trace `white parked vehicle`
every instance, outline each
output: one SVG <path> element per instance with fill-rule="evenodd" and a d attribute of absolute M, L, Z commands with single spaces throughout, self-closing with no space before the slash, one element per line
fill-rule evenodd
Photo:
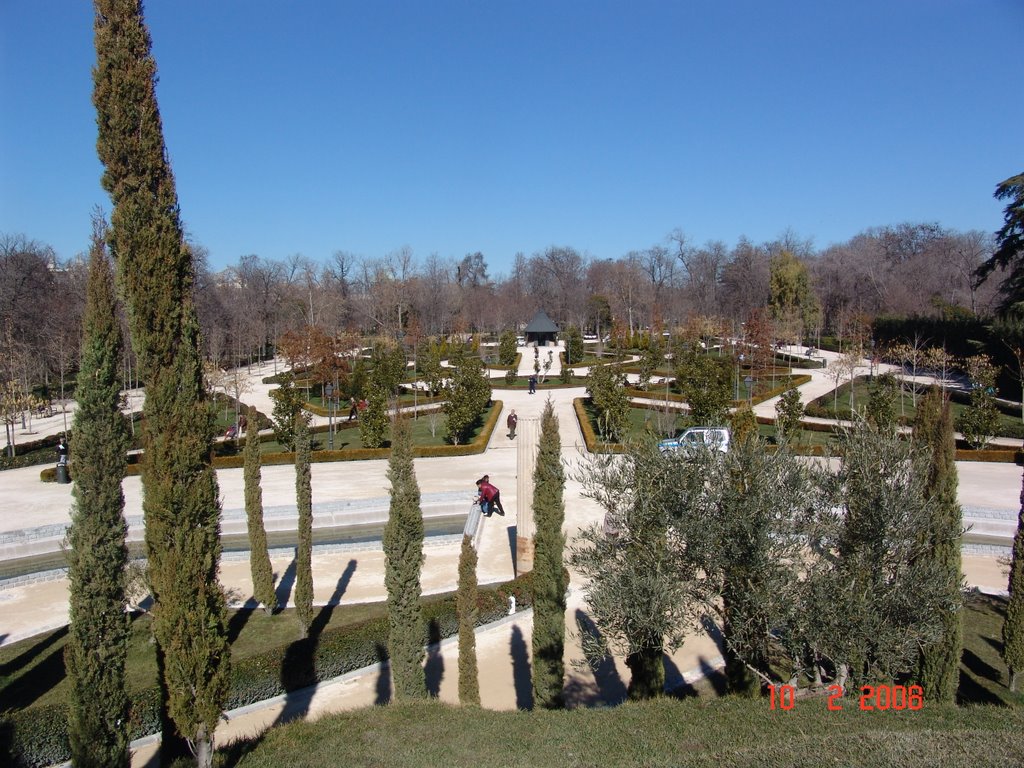
<path fill-rule="evenodd" d="M 702 426 L 688 428 L 678 437 L 660 441 L 658 446 L 661 451 L 665 452 L 703 448 L 724 452 L 728 452 L 731 438 L 730 429 L 723 427 L 712 427 Z"/>

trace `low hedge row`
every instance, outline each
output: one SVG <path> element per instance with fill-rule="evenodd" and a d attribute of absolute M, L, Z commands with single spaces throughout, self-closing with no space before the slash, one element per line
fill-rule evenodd
<path fill-rule="evenodd" d="M 755 405 L 773 398 L 784 393 L 790 389 L 801 386 L 811 381 L 812 377 L 808 374 L 803 374 L 793 375 L 787 371 L 787 380 L 776 386 L 751 398 L 751 405 Z"/>
<path fill-rule="evenodd" d="M 313 685 L 388 659 L 388 621 L 385 616 L 358 624 L 325 631 L 317 637 L 297 641 L 284 648 L 275 648 L 232 664 L 231 685 L 225 709 L 230 710 Z M 66 706 L 48 705 L 5 714 L 0 722 L 0 753 L 9 756 L 9 764 L 18 768 L 40 768 L 70 760 Z M 478 627 L 508 614 L 508 596 L 515 595 L 517 610 L 532 606 L 532 572 L 493 588 L 481 587 L 478 593 Z M 445 638 L 458 634 L 458 621 L 455 594 L 422 600 L 424 623 L 424 646 L 432 638 Z M 131 695 L 130 737 L 134 739 L 160 731 L 159 691 L 154 687 Z"/>
<path fill-rule="evenodd" d="M 1009 463 L 1024 464 L 1024 451 L 1017 449 L 986 449 L 982 450 L 957 448 L 955 456 L 957 461 L 978 462 Z"/>
<path fill-rule="evenodd" d="M 0 470 L 18 468 L 56 462 L 56 446 L 60 438 L 60 435 L 51 435 L 39 439 L 20 443 L 15 446 L 16 455 L 12 457 L 8 455 L 6 450 L 0 454 Z"/>
<path fill-rule="evenodd" d="M 414 448 L 414 456 L 422 458 L 463 456 L 479 454 L 485 450 L 502 410 L 503 402 L 495 399 L 492 403 L 491 411 L 480 432 L 472 442 L 462 445 L 418 446 Z M 389 458 L 390 448 L 369 449 L 360 448 L 356 449 L 314 451 L 311 455 L 311 463 L 319 463 Z M 211 463 L 215 469 L 235 469 L 244 467 L 244 456 L 240 453 L 232 456 L 215 456 Z M 261 466 L 294 464 L 294 452 L 274 452 L 261 455 Z M 56 467 L 48 467 L 40 472 L 40 481 L 45 482 L 56 482 Z M 141 474 L 141 466 L 135 461 L 126 466 L 125 476 L 135 476 Z M 318 427 L 318 431 L 325 431 L 327 427 Z M 239 444 L 244 444 L 244 438 Z"/>

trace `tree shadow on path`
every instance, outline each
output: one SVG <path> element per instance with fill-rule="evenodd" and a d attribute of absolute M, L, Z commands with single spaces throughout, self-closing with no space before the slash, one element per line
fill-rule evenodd
<path fill-rule="evenodd" d="M 532 676 L 528 650 L 522 631 L 518 626 L 513 626 L 510 642 L 510 653 L 513 665 L 513 676 L 516 699 L 516 708 L 522 710 L 533 710 Z"/>
<path fill-rule="evenodd" d="M 295 696 L 286 695 L 285 703 L 274 724 L 277 725 L 291 720 L 303 718 L 308 712 L 311 701 L 311 692 L 300 690 L 319 683 L 319 676 L 316 669 L 316 655 L 321 634 L 328 625 L 335 609 L 347 588 L 357 567 L 357 560 L 351 559 L 338 580 L 333 594 L 311 622 L 307 636 L 292 643 L 286 649 L 281 668 L 281 686 L 287 692 L 296 692 Z M 290 569 L 294 573 L 294 560 Z"/>
<path fill-rule="evenodd" d="M 426 663 L 424 669 L 426 689 L 429 697 L 436 698 L 440 695 L 440 689 L 445 667 L 443 657 L 440 652 L 441 632 L 437 619 L 431 619 L 428 628 L 428 642 Z"/>
<path fill-rule="evenodd" d="M 590 685 L 585 679 L 571 678 L 565 689 L 565 698 L 580 706 L 613 705 L 621 704 L 627 697 L 627 687 L 622 679 L 600 631 L 592 619 L 584 610 L 577 608 L 575 612 L 575 619 L 579 632 L 581 643 L 588 657 L 586 665 L 593 676 L 594 686 Z"/>

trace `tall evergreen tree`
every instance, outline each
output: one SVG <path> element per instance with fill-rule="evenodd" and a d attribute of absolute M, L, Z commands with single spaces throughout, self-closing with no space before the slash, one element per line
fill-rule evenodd
<path fill-rule="evenodd" d="M 993 253 L 976 271 L 976 276 L 982 281 L 998 268 L 1002 273 L 1009 272 L 999 288 L 1002 296 L 1000 312 L 1004 314 L 1019 310 L 1024 299 L 1024 173 L 1020 173 L 999 183 L 996 188 L 994 195 L 996 199 L 1008 201 L 1004 211 L 1004 225 L 995 233 L 996 247 Z"/>
<path fill-rule="evenodd" d="M 1009 686 L 1011 691 L 1016 691 L 1021 673 L 1024 669 L 1024 484 L 1022 484 L 1017 529 L 1014 539 L 1008 587 L 1009 597 L 1002 633 L 1003 641 L 1003 658 L 1009 670 Z"/>
<path fill-rule="evenodd" d="M 225 601 L 218 579 L 220 553 L 218 489 L 210 461 L 214 419 L 204 385 L 200 351 L 200 330 L 193 299 L 194 257 L 184 240 L 175 185 L 169 162 L 155 93 L 156 69 L 140 0 L 95 0 L 94 36 L 97 54 L 93 98 L 97 111 L 99 157 L 105 168 L 101 182 L 113 200 L 109 242 L 127 304 L 131 337 L 146 390 L 142 471 L 146 540 L 150 579 L 155 599 L 153 615 L 165 719 L 162 749 L 165 760 L 184 751 L 183 737 L 190 742 L 199 766 L 208 766 L 212 759 L 212 738 L 229 686 L 229 660 L 225 621 Z"/>
<path fill-rule="evenodd" d="M 958 685 L 960 659 L 962 648 L 961 610 L 962 606 L 962 585 L 960 539 L 962 530 L 962 513 L 957 498 L 958 477 L 955 462 L 955 441 L 950 404 L 934 386 L 920 404 L 914 429 L 916 441 L 929 448 L 931 455 L 925 486 L 925 497 L 934 503 L 930 505 L 931 521 L 927 556 L 933 560 L 947 594 L 948 606 L 941 612 L 942 634 L 938 641 L 924 646 L 918 662 L 917 679 L 929 701 L 954 703 Z"/>
<path fill-rule="evenodd" d="M 277 609 L 277 602 L 263 516 L 261 478 L 260 445 L 258 426 L 258 412 L 251 406 L 248 410 L 248 427 L 244 452 L 244 488 L 248 535 L 250 546 L 250 567 L 253 584 L 253 593 L 256 600 L 261 603 L 268 614 L 274 613 Z"/>
<path fill-rule="evenodd" d="M 476 551 L 469 536 L 464 535 L 459 560 L 459 576 L 457 596 L 457 608 L 459 623 L 458 645 L 459 649 L 459 699 L 462 704 L 480 705 L 480 694 L 475 639 L 475 628 L 478 615 L 477 597 L 478 587 L 476 570 L 478 561 Z"/>
<path fill-rule="evenodd" d="M 302 414 L 295 417 L 296 450 L 295 455 L 297 509 L 298 523 L 298 542 L 296 552 L 295 592 L 294 597 L 296 612 L 299 618 L 302 630 L 302 637 L 306 637 L 313 618 L 313 585 L 311 556 L 312 552 L 312 506 L 310 461 L 311 443 L 309 427 Z"/>
<path fill-rule="evenodd" d="M 532 641 L 533 658 L 532 675 L 534 700 L 537 705 L 547 708 L 562 707 L 563 699 L 565 618 L 567 581 L 564 566 L 565 536 L 563 532 L 565 475 L 561 460 L 558 418 L 554 414 L 552 402 L 547 400 L 542 415 L 538 454 L 534 475 L 533 509 L 536 523 L 534 564 L 534 615 Z"/>
<path fill-rule="evenodd" d="M 383 545 L 386 561 L 385 579 L 389 620 L 389 656 L 396 700 L 427 697 L 423 664 L 425 634 L 420 603 L 424 529 L 420 501 L 420 493 L 413 465 L 411 432 L 408 421 L 396 416 L 392 429 L 393 434 L 392 449 L 387 475 L 392 487 L 389 517 L 383 533 Z"/>
<path fill-rule="evenodd" d="M 69 535 L 70 626 L 65 661 L 70 682 L 69 732 L 73 766 L 128 766 L 128 704 L 125 682 L 125 663 L 129 630 L 125 596 L 126 526 L 123 514 L 124 500 L 121 486 L 128 447 L 127 425 L 120 409 L 119 359 L 123 348 L 115 304 L 114 278 L 104 247 L 102 225 L 96 225 L 90 259 L 76 410 L 71 448 L 75 457 L 74 488 L 75 501 Z"/>

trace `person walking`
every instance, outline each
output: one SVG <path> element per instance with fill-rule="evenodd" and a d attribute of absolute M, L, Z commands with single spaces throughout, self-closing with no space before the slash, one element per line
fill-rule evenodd
<path fill-rule="evenodd" d="M 532 374 L 529 378 L 529 383 L 528 394 L 535 394 L 537 385 L 537 374 Z"/>
<path fill-rule="evenodd" d="M 507 418 L 508 435 L 509 439 L 514 439 L 518 420 L 518 418 L 514 409 L 513 408 Z"/>

